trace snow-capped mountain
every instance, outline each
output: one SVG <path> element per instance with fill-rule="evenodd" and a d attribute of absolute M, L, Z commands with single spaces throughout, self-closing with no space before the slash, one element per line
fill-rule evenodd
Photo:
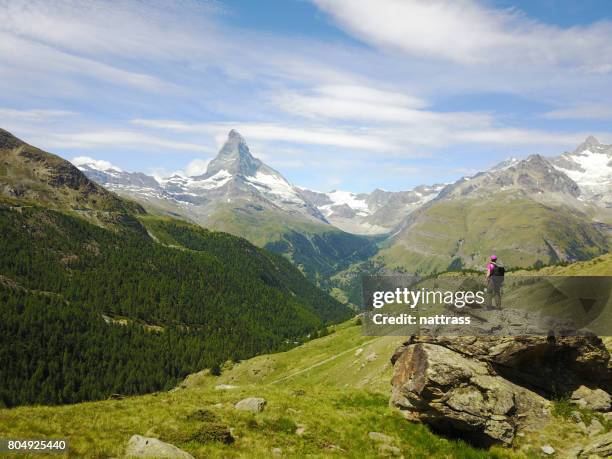
<path fill-rule="evenodd" d="M 439 184 L 430 186 L 423 185 L 407 191 L 393 192 L 377 189 L 370 193 L 357 194 L 346 191 L 336 190 L 326 193 L 303 189 L 301 191 L 309 200 L 313 202 L 330 223 L 346 231 L 361 234 L 380 234 L 389 233 L 409 214 L 437 196 L 444 186 Z"/>
<path fill-rule="evenodd" d="M 181 216 L 206 227 L 232 233 L 289 258 L 316 283 L 329 274 L 374 256 L 389 266 L 401 266 L 426 272 L 461 266 L 475 267 L 488 252 L 501 254 L 511 265 L 528 266 L 537 262 L 549 262 L 587 258 L 606 250 L 612 220 L 610 164 L 611 148 L 590 137 L 573 152 L 550 158 L 535 154 L 523 159 L 510 158 L 484 171 L 448 184 L 424 185 L 407 191 L 393 192 L 377 189 L 370 193 L 355 193 L 339 190 L 320 192 L 294 186 L 277 171 L 252 156 L 244 139 L 233 129 L 216 158 L 209 163 L 205 173 L 197 176 L 175 175 L 164 179 L 124 171 L 106 162 L 79 157 L 74 161 L 86 175 L 111 190 L 134 199 L 153 210 Z M 378 235 L 388 238 L 380 251 L 375 238 L 367 238 L 363 235 Z"/>
<path fill-rule="evenodd" d="M 199 223 L 205 223 L 207 218 L 216 211 L 220 204 L 229 204 L 241 201 L 288 213 L 327 224 L 325 217 L 301 194 L 300 190 L 287 181 L 281 174 L 252 156 L 244 139 L 237 131 L 232 130 L 218 155 L 208 165 L 206 173 L 190 177 L 177 174 L 167 178 L 156 178 L 140 173 L 126 172 L 107 162 L 84 157 L 76 158 L 72 161 L 90 178 L 111 190 L 173 213 L 181 214 Z"/>
<path fill-rule="evenodd" d="M 555 168 L 569 177 L 581 188 L 581 199 L 591 201 L 608 208 L 612 208 L 612 145 L 603 145 L 594 137 L 590 135 L 577 149 L 570 153 L 566 153 L 558 157 L 550 159 Z"/>
<path fill-rule="evenodd" d="M 556 169 L 550 161 L 540 155 L 532 155 L 522 161 L 512 158 L 501 163 L 486 171 L 478 173 L 470 177 L 464 177 L 456 182 L 445 187 L 437 196 L 436 200 L 472 197 L 486 197 L 499 192 L 517 191 L 525 194 L 543 199 L 564 202 L 577 198 L 581 193 L 579 186 L 564 173 Z"/>
<path fill-rule="evenodd" d="M 522 159 L 511 158 L 487 170 L 459 180 L 444 187 L 436 197 L 408 215 L 388 239 L 378 255 L 383 264 L 390 266 L 401 266 L 423 272 L 439 271 L 461 267 L 480 268 L 488 255 L 496 252 L 508 266 L 525 266 L 586 259 L 607 252 L 612 231 L 612 208 L 602 206 L 610 192 L 610 171 L 609 147 L 600 145 L 594 138 L 590 138 L 574 152 L 551 158 L 535 155 Z"/>
<path fill-rule="evenodd" d="M 332 225 L 349 233 L 369 235 L 394 233 L 403 226 L 404 220 L 412 213 L 437 201 L 469 197 L 482 197 L 502 191 L 518 191 L 545 202 L 580 207 L 584 204 L 594 204 L 602 208 L 612 208 L 612 146 L 600 144 L 594 137 L 590 137 L 573 152 L 550 158 L 534 154 L 525 159 L 510 158 L 487 170 L 449 184 L 423 185 L 407 191 L 393 192 L 377 189 L 370 193 L 355 193 L 339 190 L 320 192 L 294 186 L 278 172 L 252 155 L 245 141 L 237 131 L 232 130 L 218 155 L 209 163 L 205 173 L 198 176 L 175 175 L 167 178 L 156 178 L 140 173 L 127 172 L 107 162 L 84 157 L 75 158 L 73 162 L 92 179 L 111 190 L 172 214 L 180 215 L 207 226 L 211 217 L 223 206 L 246 207 L 251 214 L 257 210 L 271 210 L 324 225 Z"/>

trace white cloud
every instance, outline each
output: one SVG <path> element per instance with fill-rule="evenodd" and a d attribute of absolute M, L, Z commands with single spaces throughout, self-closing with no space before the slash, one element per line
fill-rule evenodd
<path fill-rule="evenodd" d="M 566 147 L 577 145 L 583 141 L 589 134 L 588 132 L 569 133 L 559 132 L 553 132 L 531 129 L 509 128 L 500 127 L 500 128 L 459 132 L 454 134 L 451 140 L 458 143 L 464 143 L 483 144 L 503 146 L 551 146 Z"/>
<path fill-rule="evenodd" d="M 176 89 L 174 85 L 154 76 L 139 72 L 130 71 L 89 58 L 75 55 L 51 47 L 46 44 L 27 40 L 20 37 L 4 33 L 0 29 L 0 63 L 4 63 L 9 67 L 1 71 L 4 75 L 12 76 L 11 81 L 18 83 L 18 76 L 13 71 L 27 72 L 26 77 L 33 71 L 39 74 L 52 75 L 57 74 L 66 77 L 83 75 L 96 80 L 108 82 L 147 91 L 167 91 Z"/>
<path fill-rule="evenodd" d="M 58 0 L 51 3 L 43 0 L 26 0 L 22 1 L 0 0 L 0 82 L 30 90 L 44 74 L 44 87 L 56 86 L 55 90 L 65 95 L 87 86 L 79 77 L 85 76 L 114 86 L 159 93 L 201 94 L 206 92 L 202 81 L 209 77 L 209 72 L 220 72 L 231 80 L 256 81 L 262 75 L 267 75 L 270 82 L 290 80 L 309 81 L 352 81 L 358 78 L 333 63 L 327 65 L 315 49 L 325 50 L 318 42 L 306 43 L 288 38 L 280 39 L 243 30 L 238 34 L 220 27 L 218 19 L 224 10 L 217 1 L 184 0 L 174 3 L 157 0 L 146 2 L 126 0 L 112 4 L 90 0 Z M 297 46 L 302 52 L 295 53 Z"/>
<path fill-rule="evenodd" d="M 147 174 L 152 176 L 159 182 L 163 182 L 168 178 L 174 176 L 192 177 L 201 175 L 205 173 L 210 160 L 208 159 L 195 158 L 188 163 L 183 169 L 175 169 L 173 170 L 161 167 L 155 167 L 147 169 Z"/>
<path fill-rule="evenodd" d="M 172 140 L 160 137 L 133 131 L 119 130 L 100 130 L 93 131 L 66 133 L 46 133 L 35 141 L 36 145 L 41 145 L 47 148 L 86 149 L 92 149 L 104 147 L 135 148 L 148 148 L 174 150 L 197 151 L 202 151 L 203 149 L 200 145 L 192 143 Z"/>
<path fill-rule="evenodd" d="M 529 18 L 515 9 L 494 9 L 474 0 L 313 0 L 315 4 L 328 13 L 345 29 L 359 38 L 380 47 L 399 50 L 416 56 L 448 60 L 465 64 L 479 64 L 511 66 L 518 64 L 534 66 L 547 65 L 571 66 L 586 71 L 607 71 L 604 64 L 612 57 L 612 22 L 601 21 L 588 26 L 578 26 L 563 28 L 545 24 Z"/>
<path fill-rule="evenodd" d="M 127 57 L 137 55 L 143 58 L 172 58 L 190 51 L 206 49 L 213 45 L 205 42 L 195 44 L 194 34 L 201 38 L 211 32 L 214 27 L 213 18 L 223 11 L 218 3 L 210 1 L 182 0 L 173 4 L 160 0 L 151 0 L 145 3 L 126 0 L 110 3 L 106 3 L 95 0 L 59 0 L 52 2 L 44 0 L 26 0 L 22 1 L 0 0 L 0 30 L 35 43 L 44 43 L 51 47 L 66 50 L 73 54 L 117 56 Z"/>
<path fill-rule="evenodd" d="M 391 106 L 396 106 L 419 109 L 429 105 L 426 101 L 420 98 L 402 93 L 397 91 L 385 90 L 368 86 L 358 85 L 337 85 L 326 85 L 315 87 L 316 92 L 324 96 L 332 98 L 364 102 L 364 103 L 383 104 Z"/>
<path fill-rule="evenodd" d="M 492 124 L 490 116 L 484 113 L 454 112 L 437 112 L 420 109 L 427 106 L 427 101 L 398 92 L 382 91 L 374 88 L 362 86 L 324 86 L 315 88 L 308 92 L 286 92 L 272 98 L 277 105 L 286 112 L 296 115 L 312 118 L 322 118 L 379 123 L 405 124 L 432 123 L 457 126 L 484 126 Z"/>
<path fill-rule="evenodd" d="M 541 148 L 569 148 L 578 144 L 591 133 L 582 131 L 571 133 L 491 125 L 473 126 L 454 126 L 442 123 L 430 123 L 424 122 L 413 125 L 387 125 L 383 127 L 366 129 L 346 128 L 299 127 L 271 124 L 243 123 L 187 123 L 175 120 L 141 120 L 132 120 L 133 124 L 158 130 L 163 129 L 176 133 L 189 134 L 206 134 L 214 138 L 218 146 L 224 143 L 229 129 L 237 129 L 251 146 L 260 142 L 264 143 L 257 148 L 266 152 L 264 156 L 279 159 L 277 155 L 270 155 L 268 145 L 279 142 L 306 145 L 328 147 L 339 160 L 337 148 L 351 153 L 346 160 L 345 169 L 355 168 L 358 161 L 364 161 L 373 154 L 382 157 L 423 158 L 436 156 L 431 149 L 469 145 L 491 146 L 504 148 L 531 147 L 536 152 Z M 596 133 L 603 138 L 609 137 L 609 133 Z M 277 153 L 286 150 L 274 148 Z"/>
<path fill-rule="evenodd" d="M 79 156 L 72 159 L 70 162 L 76 166 L 80 166 L 89 165 L 96 169 L 104 171 L 113 170 L 118 172 L 122 172 L 122 169 L 105 160 L 97 160 L 93 158 L 86 156 Z"/>
<path fill-rule="evenodd" d="M 207 167 L 210 160 L 208 159 L 194 159 L 188 163 L 188 164 L 185 168 L 185 175 L 190 176 L 197 176 L 202 174 L 206 172 Z"/>
<path fill-rule="evenodd" d="M 42 121 L 58 119 L 72 116 L 77 114 L 75 112 L 63 110 L 33 109 L 21 110 L 0 107 L 0 122 L 6 122 L 7 120 L 16 121 Z"/>
<path fill-rule="evenodd" d="M 607 104 L 583 104 L 564 108 L 553 110 L 544 114 L 544 117 L 550 119 L 570 119 L 593 120 L 608 120 L 612 119 L 612 106 Z"/>
<path fill-rule="evenodd" d="M 268 123 L 250 123 L 238 122 L 216 123 L 189 123 L 176 120 L 158 120 L 136 119 L 131 122 L 136 125 L 182 133 L 202 133 L 212 135 L 217 140 L 217 144 L 222 144 L 225 140 L 230 129 L 237 129 L 245 138 L 253 140 L 291 142 L 297 143 L 369 150 L 386 151 L 394 147 L 378 136 L 370 135 L 366 129 L 341 129 L 318 127 L 307 128 Z"/>

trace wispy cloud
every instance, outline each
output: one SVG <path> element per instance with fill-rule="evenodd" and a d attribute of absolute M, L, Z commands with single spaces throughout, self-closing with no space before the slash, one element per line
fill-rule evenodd
<path fill-rule="evenodd" d="M 326 86 L 314 88 L 308 92 L 288 92 L 281 94 L 274 98 L 275 103 L 284 111 L 292 114 L 310 118 L 320 118 L 357 121 L 373 123 L 381 123 L 386 125 L 405 124 L 435 123 L 439 125 L 460 127 L 479 126 L 489 126 L 492 121 L 491 116 L 485 113 L 471 112 L 438 112 L 421 109 L 429 104 L 425 100 L 398 92 L 384 91 L 371 87 L 357 86 Z"/>
<path fill-rule="evenodd" d="M 10 129 L 30 142 L 74 157 L 81 150 L 132 170 L 200 171 L 232 127 L 240 130 L 254 150 L 280 170 L 287 168 L 297 184 L 342 182 L 357 189 L 393 175 L 402 188 L 402 177 L 414 176 L 420 181 L 438 181 L 437 177 L 428 178 L 415 171 L 431 171 L 423 163 L 449 163 L 447 171 L 470 161 L 469 167 L 507 155 L 572 148 L 588 133 L 588 121 L 610 119 L 611 26 L 608 21 L 564 28 L 529 18 L 517 10 L 497 9 L 476 0 L 312 0 L 333 18 L 323 27 L 338 25 L 362 43 L 339 34 L 332 40 L 320 35 L 235 26 L 231 18 L 242 13 L 240 2 L 225 7 L 222 0 L 182 0 L 178 2 L 125 0 L 102 2 L 91 0 L 0 0 L 0 127 Z M 537 114 L 496 102 L 498 96 L 538 105 Z M 581 119 L 580 129 L 573 129 L 561 119 Z"/>
<path fill-rule="evenodd" d="M 509 67 L 519 64 L 532 66 L 549 65 L 567 66 L 589 72 L 604 72 L 612 57 L 612 22 L 602 21 L 591 25 L 563 28 L 543 23 L 528 17 L 514 9 L 496 9 L 474 0 L 359 0 L 314 0 L 315 4 L 328 13 L 346 30 L 362 40 L 380 47 L 399 50 L 416 56 L 448 60 L 470 65 L 474 64 L 501 65 Z"/>
<path fill-rule="evenodd" d="M 562 108 L 550 111 L 544 114 L 545 118 L 556 120 L 558 119 L 581 120 L 608 120 L 612 119 L 612 106 L 605 104 L 599 104 L 594 103 L 588 104 L 575 105 L 570 107 Z"/>
<path fill-rule="evenodd" d="M 67 117 L 71 117 L 78 114 L 72 111 L 62 110 L 34 109 L 20 110 L 17 109 L 4 108 L 0 107 L 0 120 L 6 123 L 8 121 L 36 121 L 55 120 Z"/>
<path fill-rule="evenodd" d="M 176 120 L 135 119 L 130 122 L 135 125 L 181 133 L 196 133 L 213 135 L 220 146 L 225 140 L 229 129 L 237 129 L 247 138 L 253 140 L 289 142 L 305 144 L 322 145 L 347 148 L 353 148 L 376 151 L 386 151 L 394 148 L 392 144 L 387 143 L 382 138 L 370 134 L 365 130 L 348 130 L 316 127 L 308 128 L 294 127 L 283 124 L 236 122 L 216 123 L 189 123 Z"/>
<path fill-rule="evenodd" d="M 39 138 L 34 134 L 34 141 L 47 148 L 62 149 L 94 149 L 103 147 L 142 148 L 150 148 L 166 150 L 179 151 L 197 152 L 206 150 L 202 146 L 194 143 L 175 141 L 152 135 L 143 133 L 125 130 L 98 130 L 100 131 L 61 133 L 46 133 Z"/>

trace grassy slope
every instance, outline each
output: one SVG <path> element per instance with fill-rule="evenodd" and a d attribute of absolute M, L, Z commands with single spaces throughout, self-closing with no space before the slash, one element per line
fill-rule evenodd
<path fill-rule="evenodd" d="M 543 430 L 517 439 L 518 452 L 495 448 L 489 451 L 476 450 L 462 443 L 439 438 L 420 425 L 407 423 L 397 412 L 388 408 L 389 382 L 392 370 L 388 358 L 402 339 L 398 337 L 365 337 L 354 320 L 331 327 L 331 334 L 286 352 L 259 356 L 225 368 L 222 376 L 214 377 L 204 372 L 192 375 L 175 391 L 116 400 L 57 407 L 23 407 L 11 410 L 0 410 L 0 437 L 69 436 L 73 453 L 90 457 L 119 456 L 130 435 L 137 433 L 160 438 L 175 444 L 199 457 L 270 457 L 271 449 L 279 447 L 288 457 L 327 457 L 331 456 L 370 457 L 377 455 L 376 444 L 366 437 L 369 431 L 379 431 L 391 436 L 405 457 L 537 457 L 540 445 L 549 443 L 561 451 L 585 440 L 571 422 L 558 417 Z M 545 268 L 538 273 L 552 271 L 561 274 L 591 274 L 594 266 L 599 274 L 612 274 L 612 256 L 605 255 L 597 259 L 564 267 Z M 253 415 L 233 410 L 233 403 L 247 396 L 262 396 L 269 401 L 264 413 Z M 231 445 L 196 438 L 198 433 L 213 431 L 215 423 L 232 428 L 237 441 Z M 207 418 L 215 418 L 214 422 L 197 421 L 189 415 L 201 409 L 207 410 Z M 215 390 L 217 384 L 231 384 L 238 387 L 231 390 Z M 303 436 L 293 433 L 300 426 L 306 428 Z"/>
<path fill-rule="evenodd" d="M 437 203 L 420 213 L 415 222 L 401 233 L 391 245 L 380 252 L 387 266 L 391 268 L 401 266 L 410 271 L 419 270 L 423 272 L 444 271 L 450 267 L 456 259 L 461 259 L 464 267 L 480 266 L 491 253 L 497 253 L 507 266 L 530 266 L 539 261 L 548 264 L 560 261 L 555 251 L 563 253 L 575 259 L 586 259 L 599 255 L 608 249 L 608 240 L 583 219 L 568 210 L 548 207 L 529 199 L 508 193 L 499 193 L 496 198 L 483 201 L 472 199 L 445 201 Z"/>
<path fill-rule="evenodd" d="M 582 276 L 612 276 L 612 254 L 608 253 L 587 261 L 573 263 L 566 266 L 551 266 L 545 267 L 537 271 L 538 275 L 567 276 L 579 275 Z M 516 274 L 521 274 L 528 273 L 527 271 L 517 271 Z"/>
<path fill-rule="evenodd" d="M 231 206 L 221 206 L 202 226 L 230 233 L 245 238 L 254 244 L 286 257 L 310 279 L 325 287 L 329 276 L 347 267 L 352 263 L 364 260 L 377 253 L 376 238 L 346 233 L 332 226 L 309 220 L 301 216 L 290 216 L 284 212 L 277 212 L 267 209 L 257 209 L 248 203 L 236 203 Z"/>
<path fill-rule="evenodd" d="M 319 224 L 299 216 L 288 218 L 283 214 L 266 209 L 258 210 L 249 206 L 249 202 L 230 205 L 222 205 L 207 219 L 205 226 L 241 236 L 259 246 L 264 246 L 270 242 L 281 240 L 284 234 L 289 231 L 299 231 L 308 234 L 313 234 L 321 231 L 323 224 Z"/>
<path fill-rule="evenodd" d="M 558 417 L 542 431 L 517 438 L 519 452 L 495 448 L 489 451 L 476 450 L 462 443 L 438 438 L 422 425 L 408 423 L 395 411 L 388 408 L 389 382 L 392 370 L 388 359 L 401 337 L 365 337 L 354 320 L 331 327 L 331 334 L 286 352 L 259 356 L 226 368 L 221 376 L 213 377 L 204 372 L 190 376 L 176 391 L 129 398 L 57 407 L 25 407 L 0 411 L 0 437 L 70 437 L 73 454 L 90 457 L 119 456 L 129 437 L 136 433 L 157 437 L 173 443 L 199 457 L 270 457 L 272 448 L 280 447 L 288 457 L 371 457 L 377 455 L 376 445 L 366 435 L 372 430 L 390 435 L 405 457 L 539 457 L 539 445 L 550 443 L 559 451 L 584 441 L 584 436 L 576 432 L 575 425 Z M 208 417 L 216 417 L 216 422 L 232 428 L 237 441 L 230 446 L 217 442 L 190 439 L 199 432 L 212 430 L 213 423 L 194 420 L 189 415 L 200 409 L 209 410 Z M 563 267 L 544 268 L 538 274 L 550 271 L 561 274 L 612 274 L 612 256 L 605 255 L 596 259 Z M 232 407 L 235 402 L 247 396 L 262 396 L 269 401 L 264 413 L 256 415 L 238 412 Z M 237 385 L 233 390 L 215 390 L 217 384 Z M 302 436 L 293 432 L 299 425 L 306 428 Z"/>
<path fill-rule="evenodd" d="M 19 199 L 22 204 L 26 201 L 40 203 L 52 208 L 72 211 L 99 224 L 106 224 L 123 219 L 131 214 L 143 214 L 142 206 L 121 198 L 86 178 L 75 166 L 59 157 L 23 142 L 0 128 L 0 183 L 3 187 L 2 193 L 5 197 Z"/>
<path fill-rule="evenodd" d="M 511 457 L 513 453 L 500 449 L 478 451 L 462 443 L 439 438 L 422 425 L 409 424 L 396 411 L 388 409 L 388 387 L 391 369 L 388 357 L 400 339 L 396 337 L 371 338 L 362 336 L 360 327 L 351 322 L 335 326 L 332 334 L 284 353 L 257 357 L 234 366 L 219 377 L 196 375 L 188 378 L 183 388 L 175 391 L 128 398 L 59 407 L 23 407 L 10 410 L 0 410 L 0 438 L 15 437 L 69 437 L 73 454 L 89 457 L 119 456 L 131 435 L 137 433 L 167 440 L 199 457 L 270 457 L 272 448 L 280 447 L 286 457 L 372 457 L 377 455 L 377 444 L 368 438 L 368 432 L 377 431 L 390 435 L 405 457 L 459 457 L 472 458 Z M 231 428 L 237 441 L 230 445 L 212 441 L 195 440 L 197 433 L 213 431 L 214 422 Z M 268 405 L 263 413 L 256 415 L 235 411 L 232 404 L 248 396 L 260 396 L 267 399 Z M 207 418 L 215 418 L 215 422 L 197 421 L 188 415 L 203 409 L 208 410 Z M 215 390 L 215 385 L 228 382 L 239 386 L 231 390 Z M 305 427 L 304 435 L 297 435 L 294 430 L 299 426 Z M 363 349 L 359 356 L 355 356 L 356 349 Z"/>

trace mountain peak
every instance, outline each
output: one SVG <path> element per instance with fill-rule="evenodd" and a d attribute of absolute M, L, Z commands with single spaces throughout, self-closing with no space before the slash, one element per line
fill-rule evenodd
<path fill-rule="evenodd" d="M 228 138 L 220 150 L 218 154 L 209 164 L 206 173 L 201 177 L 208 178 L 224 170 L 233 175 L 240 175 L 249 176 L 253 175 L 261 164 L 259 160 L 253 157 L 245 140 L 236 129 L 231 129 L 228 134 Z"/>
<path fill-rule="evenodd" d="M 228 134 L 228 140 L 231 139 L 236 139 L 240 141 L 244 141 L 244 139 L 239 132 L 235 129 L 231 129 Z"/>
<path fill-rule="evenodd" d="M 595 137 L 593 135 L 589 135 L 582 144 L 579 145 L 575 151 L 576 152 L 581 152 L 590 148 L 599 146 L 600 144 L 599 140 Z"/>
<path fill-rule="evenodd" d="M 250 152 L 247 144 L 245 140 L 239 132 L 235 129 L 231 129 L 228 134 L 227 139 L 220 151 L 219 154 L 249 155 L 250 157 Z"/>

